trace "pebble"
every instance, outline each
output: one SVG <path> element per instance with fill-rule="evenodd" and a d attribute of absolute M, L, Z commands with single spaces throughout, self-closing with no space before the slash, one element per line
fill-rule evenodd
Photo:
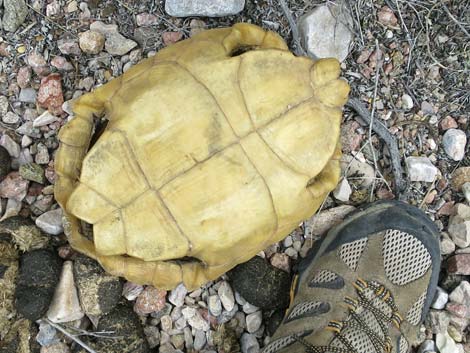
<path fill-rule="evenodd" d="M 411 181 L 433 182 L 437 176 L 438 170 L 427 157 L 407 157 L 405 161 L 407 168 L 409 177 Z"/>
<path fill-rule="evenodd" d="M 454 118 L 453 118 L 450 116 L 446 116 L 445 118 L 440 121 L 440 125 L 441 129 L 445 131 L 446 130 L 453 128 L 455 128 L 454 129 L 458 127 L 458 125 Z"/>
<path fill-rule="evenodd" d="M 21 150 L 19 144 L 15 141 L 7 134 L 3 134 L 1 138 L 0 139 L 0 144 L 4 149 L 8 151 L 9 155 L 13 158 L 18 158 L 20 155 Z"/>
<path fill-rule="evenodd" d="M 370 165 L 363 161 L 359 160 L 359 156 L 354 157 L 350 155 L 342 155 L 340 163 L 342 172 L 346 173 L 346 177 L 352 177 L 361 179 L 360 185 L 366 188 L 371 186 L 375 177 L 375 173 L 374 168 Z"/>
<path fill-rule="evenodd" d="M 470 308 L 470 283 L 467 281 L 463 281 L 450 293 L 449 298 L 450 300 L 459 304 L 465 305 L 466 307 Z"/>
<path fill-rule="evenodd" d="M 186 288 L 183 283 L 180 283 L 179 285 L 172 290 L 170 294 L 168 299 L 170 303 L 171 303 L 177 307 L 182 307 L 184 304 L 185 296 L 186 296 L 188 292 Z"/>
<path fill-rule="evenodd" d="M 340 206 L 328 209 L 314 215 L 309 219 L 304 222 L 304 230 L 305 238 L 313 238 L 319 236 L 323 234 L 328 230 L 335 225 L 340 223 L 346 215 L 355 210 L 355 206 L 345 205 Z"/>
<path fill-rule="evenodd" d="M 192 1 L 168 0 L 165 3 L 165 12 L 169 15 L 175 17 L 189 17 L 193 16 L 214 17 L 222 17 L 236 14 L 242 11 L 245 5 L 245 0 L 196 0 Z"/>
<path fill-rule="evenodd" d="M 55 73 L 47 76 L 42 79 L 37 98 L 37 101 L 40 106 L 49 110 L 53 114 L 59 115 L 63 113 L 62 106 L 64 100 L 62 90 L 61 78 L 60 74 Z"/>
<path fill-rule="evenodd" d="M 32 68 L 35 73 L 40 76 L 47 74 L 49 71 L 46 60 L 44 58 L 40 53 L 33 52 L 28 55 L 27 60 L 28 65 Z"/>
<path fill-rule="evenodd" d="M 451 223 L 448 228 L 448 232 L 453 241 L 457 246 L 461 248 L 467 248 L 470 244 L 470 220 L 466 221 L 459 223 Z"/>
<path fill-rule="evenodd" d="M 46 146 L 42 143 L 38 143 L 37 146 L 37 152 L 35 156 L 35 162 L 38 164 L 48 164 L 50 159 L 48 150 Z"/>
<path fill-rule="evenodd" d="M 18 28 L 25 20 L 28 13 L 28 8 L 26 4 L 25 0 L 3 0 L 3 4 L 4 10 L 3 17 L 1 23 L 5 31 L 11 32 L 15 32 Z"/>
<path fill-rule="evenodd" d="M 89 30 L 79 34 L 79 45 L 82 51 L 88 54 L 96 54 L 100 53 L 103 49 L 105 44 L 105 36 L 101 33 L 94 31 Z"/>
<path fill-rule="evenodd" d="M 338 200 L 344 202 L 345 202 L 349 201 L 350 196 L 352 192 L 352 190 L 347 180 L 347 178 L 343 178 L 337 186 L 333 192 L 333 196 Z"/>
<path fill-rule="evenodd" d="M 152 286 L 147 286 L 138 296 L 134 306 L 134 310 L 138 315 L 143 316 L 160 310 L 165 307 L 167 291 L 158 289 Z"/>
<path fill-rule="evenodd" d="M 397 18 L 392 10 L 387 6 L 383 6 L 379 11 L 377 14 L 378 20 L 380 23 L 386 26 L 396 26 L 398 21 Z"/>
<path fill-rule="evenodd" d="M 430 310 L 426 318 L 427 327 L 428 325 L 431 329 L 431 333 L 435 334 L 437 333 L 446 331 L 450 321 L 449 313 L 445 311 L 441 310 Z"/>
<path fill-rule="evenodd" d="M 467 141 L 466 134 L 461 130 L 452 128 L 446 131 L 443 136 L 443 146 L 446 153 L 449 157 L 456 161 L 459 161 L 463 159 L 465 155 L 465 149 Z"/>
<path fill-rule="evenodd" d="M 456 254 L 448 259 L 447 264 L 447 268 L 449 273 L 454 274 L 470 275 L 470 254 Z"/>
<path fill-rule="evenodd" d="M 246 330 L 250 333 L 255 333 L 261 327 L 262 321 L 262 313 L 261 311 L 257 311 L 255 312 L 247 315 L 246 318 Z"/>
<path fill-rule="evenodd" d="M 78 43 L 76 39 L 69 38 L 71 39 L 62 39 L 58 40 L 57 45 L 59 50 L 62 54 L 69 55 L 79 56 L 81 55 L 81 51 Z"/>
<path fill-rule="evenodd" d="M 332 4 L 331 6 L 325 5 L 316 7 L 315 9 L 301 18 L 299 22 L 299 29 L 304 45 L 309 55 L 315 59 L 333 57 L 337 59 L 341 62 L 345 60 L 349 52 L 350 45 L 353 38 L 353 34 L 349 28 L 348 24 L 352 24 L 352 19 L 350 14 L 346 7 Z"/>
<path fill-rule="evenodd" d="M 230 311 L 234 308 L 235 302 L 234 294 L 231 287 L 228 282 L 224 281 L 223 281 L 220 286 L 218 290 L 218 294 L 223 306 L 225 310 Z"/>
<path fill-rule="evenodd" d="M 433 105 L 426 101 L 423 101 L 421 104 L 421 110 L 424 114 L 429 115 L 431 115 L 435 113 L 435 109 L 434 109 Z"/>
<path fill-rule="evenodd" d="M 56 68 L 60 71 L 73 71 L 74 69 L 74 67 L 67 59 L 62 56 L 55 56 L 51 61 L 51 65 Z"/>
<path fill-rule="evenodd" d="M 58 118 L 50 113 L 49 111 L 46 111 L 33 120 L 32 126 L 35 128 L 45 126 L 57 121 Z"/>
<path fill-rule="evenodd" d="M 420 346 L 419 345 L 418 353 L 428 353 L 435 352 L 436 350 L 436 346 L 434 341 L 429 339 L 428 339 L 423 342 L 422 342 Z"/>
<path fill-rule="evenodd" d="M 32 181 L 36 182 L 40 184 L 45 184 L 46 180 L 44 172 L 44 170 L 40 165 L 33 163 L 27 163 L 20 166 L 19 171 L 20 174 L 23 179 Z"/>
<path fill-rule="evenodd" d="M 207 340 L 205 332 L 201 330 L 196 330 L 194 338 L 194 349 L 197 351 L 199 351 L 203 349 L 206 344 Z"/>
<path fill-rule="evenodd" d="M 132 301 L 136 299 L 143 290 L 144 288 L 142 285 L 127 281 L 124 285 L 123 288 L 122 294 L 127 300 Z"/>
<path fill-rule="evenodd" d="M 455 341 L 448 335 L 447 331 L 443 331 L 445 332 L 441 332 L 437 333 L 436 338 L 436 346 L 440 353 L 459 353 L 458 348 L 456 345 Z"/>
<path fill-rule="evenodd" d="M 15 124 L 19 122 L 20 121 L 20 117 L 16 114 L 12 112 L 8 112 L 2 117 L 2 121 L 7 124 Z"/>
<path fill-rule="evenodd" d="M 73 268 L 73 263 L 70 261 L 65 261 L 63 265 L 61 274 L 58 285 L 56 287 L 53 299 L 49 307 L 47 314 L 48 319 L 55 323 L 69 322 L 81 319 L 85 315 L 81 308 L 74 279 Z"/>
<path fill-rule="evenodd" d="M 256 306 L 251 304 L 252 303 L 245 302 L 242 307 L 244 313 L 249 314 L 253 313 L 259 310 L 260 309 Z"/>
<path fill-rule="evenodd" d="M 136 16 L 136 22 L 137 26 L 152 26 L 158 24 L 159 21 L 157 16 L 147 13 L 141 13 Z"/>
<path fill-rule="evenodd" d="M 36 103 L 37 94 L 35 89 L 31 88 L 22 88 L 20 91 L 19 97 L 19 101 L 25 103 Z"/>
<path fill-rule="evenodd" d="M 162 330 L 167 332 L 171 330 L 173 325 L 173 323 L 172 319 L 170 315 L 163 315 L 160 320 Z"/>
<path fill-rule="evenodd" d="M 197 309 L 189 307 L 186 307 L 182 309 L 182 313 L 184 317 L 187 321 L 189 325 L 195 329 L 200 330 L 207 331 L 211 328 L 210 327 L 209 323 L 205 320 Z"/>
<path fill-rule="evenodd" d="M 441 310 L 444 309 L 446 304 L 447 304 L 449 297 L 448 293 L 446 291 L 439 287 L 438 286 L 432 302 L 431 306 L 433 309 L 437 309 Z"/>
<path fill-rule="evenodd" d="M 162 38 L 163 42 L 166 46 L 173 44 L 177 42 L 183 38 L 183 33 L 178 31 L 176 32 L 165 32 L 162 34 Z"/>
<path fill-rule="evenodd" d="M 242 353 L 257 353 L 260 351 L 260 347 L 255 335 L 253 334 L 247 333 L 243 333 L 240 340 Z"/>
<path fill-rule="evenodd" d="M 274 253 L 270 259 L 270 262 L 272 266 L 284 271 L 288 273 L 290 273 L 290 258 L 287 254 L 281 253 Z"/>
<path fill-rule="evenodd" d="M 27 66 L 23 66 L 18 70 L 17 77 L 17 82 L 19 87 L 21 88 L 25 88 L 29 86 L 31 81 L 31 68 Z"/>
<path fill-rule="evenodd" d="M 403 94 L 403 96 L 401 98 L 401 102 L 402 108 L 406 111 L 408 111 L 412 109 L 414 105 L 413 100 L 408 94 Z"/>
<path fill-rule="evenodd" d="M 61 207 L 53 210 L 46 212 L 40 216 L 35 220 L 36 225 L 42 230 L 48 234 L 57 235 L 61 234 L 63 232 L 62 217 L 63 213 Z"/>
<path fill-rule="evenodd" d="M 160 332 L 158 328 L 154 326 L 146 326 L 144 327 L 144 331 L 147 340 L 151 349 L 157 347 L 160 343 Z"/>
<path fill-rule="evenodd" d="M 39 331 L 37 335 L 36 336 L 36 341 L 42 346 L 49 346 L 59 342 L 59 338 L 56 336 L 57 332 L 55 328 L 46 322 L 44 321 L 40 321 L 39 324 Z"/>
<path fill-rule="evenodd" d="M 453 174 L 452 175 L 452 179 L 451 184 L 453 189 L 457 191 L 460 191 L 462 187 L 466 182 L 470 182 L 470 166 L 468 167 L 461 167 L 455 170 Z"/>
<path fill-rule="evenodd" d="M 22 178 L 19 172 L 10 172 L 0 184 L 0 197 L 7 198 L 11 198 L 19 202 L 24 199 L 28 191 L 29 181 Z"/>
<path fill-rule="evenodd" d="M 447 233 L 443 233 L 440 245 L 441 243 L 441 253 L 444 255 L 448 255 L 454 252 L 456 247 L 454 242 L 452 241 Z"/>
<path fill-rule="evenodd" d="M 194 36 L 194 35 L 203 31 L 206 29 L 206 23 L 203 21 L 199 19 L 192 19 L 190 22 L 190 37 Z"/>
<path fill-rule="evenodd" d="M 218 295 L 210 295 L 208 299 L 208 307 L 211 314 L 215 316 L 219 316 L 222 312 L 222 306 L 220 298 L 219 299 Z"/>
<path fill-rule="evenodd" d="M 119 33 L 117 29 L 117 25 L 107 25 L 99 21 L 94 21 L 90 26 L 90 30 L 98 32 L 105 36 L 105 50 L 109 53 L 113 55 L 124 55 L 137 46 L 137 43 L 131 40 L 126 38 Z"/>
<path fill-rule="evenodd" d="M 468 203 L 470 203 L 470 182 L 467 182 L 462 185 L 462 191 Z"/>

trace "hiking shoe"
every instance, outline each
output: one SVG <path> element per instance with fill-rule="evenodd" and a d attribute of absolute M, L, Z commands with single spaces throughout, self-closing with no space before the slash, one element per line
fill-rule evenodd
<path fill-rule="evenodd" d="M 262 353 L 406 353 L 416 341 L 420 323 L 424 320 L 436 289 L 440 265 L 439 232 L 433 222 L 419 209 L 400 202 L 387 201 L 375 203 L 351 215 L 340 225 L 330 230 L 325 238 L 314 247 L 299 267 L 299 275 L 293 283 L 291 304 L 282 323 Z"/>

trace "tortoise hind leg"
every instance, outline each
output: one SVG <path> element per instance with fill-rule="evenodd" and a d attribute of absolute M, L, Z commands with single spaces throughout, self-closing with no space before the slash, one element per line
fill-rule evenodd
<path fill-rule="evenodd" d="M 66 209 L 67 202 L 78 181 L 81 169 L 81 165 L 84 157 L 89 147 L 93 131 L 93 116 L 100 115 L 105 111 L 106 104 L 109 100 L 119 88 L 121 84 L 121 79 L 115 79 L 97 89 L 92 93 L 86 94 L 79 98 L 74 104 L 73 109 L 75 117 L 62 128 L 59 133 L 59 147 L 55 159 L 55 164 L 56 180 L 54 188 L 55 197 L 61 207 L 64 211 L 64 230 L 72 247 L 81 252 L 93 258 L 96 258 L 95 249 L 93 243 L 81 234 L 79 220 L 74 216 L 68 213 Z"/>

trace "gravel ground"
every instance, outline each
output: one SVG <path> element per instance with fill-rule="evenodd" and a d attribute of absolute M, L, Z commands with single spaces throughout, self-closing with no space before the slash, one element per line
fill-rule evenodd
<path fill-rule="evenodd" d="M 20 252 L 32 253 L 47 246 L 55 251 L 42 253 L 47 265 L 64 259 L 72 285 L 64 285 L 64 290 L 75 304 L 53 315 L 65 315 L 72 323 L 52 324 L 42 319 L 47 308 L 34 308 L 21 314 L 28 319 L 31 351 L 56 352 L 82 351 L 87 344 L 98 352 L 113 351 L 108 338 L 128 331 L 146 340 L 117 341 L 121 351 L 145 352 L 206 351 L 255 353 L 268 341 L 286 305 L 282 297 L 274 307 L 259 308 L 242 297 L 229 275 L 190 293 L 182 286 L 168 293 L 149 286 L 144 287 L 106 275 L 95 263 L 90 263 L 68 247 L 61 224 L 61 214 L 53 197 L 54 155 L 58 146 L 57 133 L 68 117 L 70 100 L 120 75 L 134 64 L 172 43 L 189 37 L 201 29 L 229 26 L 237 22 L 250 22 L 278 32 L 296 53 L 307 49 L 298 42 L 278 0 L 247 0 L 243 11 L 235 16 L 174 18 L 165 13 L 163 1 L 146 0 L 28 1 L 4 0 L 0 12 L 5 30 L 0 30 L 0 147 L 0 224 L 0 234 L 7 233 L 14 238 Z M 318 213 L 279 243 L 260 253 L 272 266 L 266 270 L 277 276 L 280 290 L 313 243 L 332 225 L 356 207 L 378 199 L 400 199 L 419 207 L 428 214 L 442 232 L 441 244 L 443 260 L 438 292 L 427 320 L 422 326 L 419 352 L 436 351 L 435 341 L 442 352 L 470 352 L 470 283 L 470 183 L 470 172 L 469 135 L 470 85 L 468 44 L 470 39 L 470 3 L 463 1 L 402 0 L 371 1 L 345 1 L 345 8 L 351 17 L 349 28 L 353 35 L 347 58 L 342 63 L 343 75 L 351 85 L 351 95 L 366 112 L 365 118 L 356 105 L 348 105 L 345 111 L 341 137 L 343 146 L 343 181 L 325 201 Z M 287 3 L 295 22 L 326 2 L 291 0 Z M 10 324 L 21 318 L 6 298 L 0 308 Z M 135 320 L 118 317 L 116 306 L 134 309 Z M 389 140 L 367 124 L 372 112 L 374 121 L 388 132 Z M 5 284 L 6 276 L 0 282 L 5 298 L 13 290 Z M 397 151 L 389 149 L 390 140 L 397 141 Z M 252 297 L 262 305 L 263 292 Z M 19 281 L 32 290 L 36 284 Z M 394 161 L 402 168 L 397 177 Z M 0 321 L 0 338 L 6 338 Z M 95 333 L 113 326 L 112 332 Z M 49 235 L 38 233 L 37 226 Z M 114 324 L 123 319 L 126 325 Z M 29 261 L 35 263 L 37 253 Z M 78 293 L 74 289 L 73 272 Z"/>

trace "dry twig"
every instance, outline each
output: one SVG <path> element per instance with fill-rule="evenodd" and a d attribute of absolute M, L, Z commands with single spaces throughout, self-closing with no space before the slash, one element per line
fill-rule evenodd
<path fill-rule="evenodd" d="M 53 322 L 46 318 L 46 319 L 43 320 L 53 327 L 61 332 L 66 336 L 74 341 L 90 353 L 97 353 L 97 352 L 80 339 L 77 336 L 70 333 L 64 328 L 60 325 Z"/>
<path fill-rule="evenodd" d="M 301 42 L 300 37 L 296 23 L 288 6 L 285 0 L 279 0 L 282 9 L 284 14 L 288 21 L 290 26 L 295 46 L 295 53 L 298 55 L 306 55 L 306 52 L 302 46 Z"/>

